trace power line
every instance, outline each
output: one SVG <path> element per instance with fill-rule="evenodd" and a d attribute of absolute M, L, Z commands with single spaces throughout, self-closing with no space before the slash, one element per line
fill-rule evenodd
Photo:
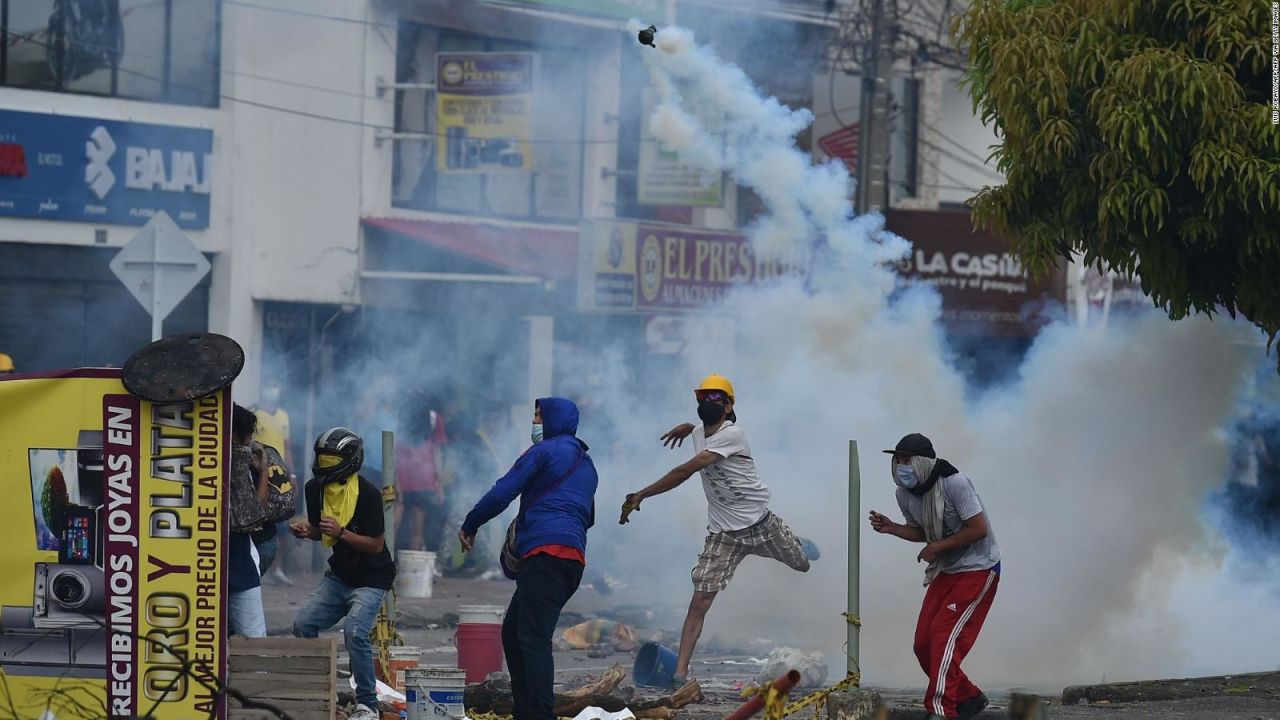
<path fill-rule="evenodd" d="M 359 120 L 318 113 L 235 96 L 228 93 L 218 93 L 221 99 L 233 103 L 320 121 L 389 132 L 406 132 L 421 136 L 423 140 L 447 137 L 446 133 L 430 131 L 400 131 L 393 125 L 382 125 Z M 363 94 L 245 72 L 220 69 L 220 72 L 283 85 L 329 93 L 365 100 L 378 99 Z M 220 0 L 224 4 L 237 5 L 257 9 L 370 25 L 391 26 L 385 23 L 373 23 L 334 16 L 268 7 L 238 0 Z M 604 145 L 621 143 L 621 139 L 604 139 L 550 140 L 531 139 L 526 141 L 533 145 Z M 977 165 L 957 156 L 943 148 L 924 139 L 917 140 L 969 168 L 1000 178 L 984 165 Z M 983 163 L 983 159 L 920 117 L 919 122 L 935 132 L 942 138 Z M 839 113 L 856 108 L 856 106 L 841 108 L 834 107 L 821 113 L 814 113 L 815 117 L 832 115 L 841 127 L 849 127 Z M 127 68 L 117 67 L 118 72 L 155 82 L 164 83 L 162 78 Z M 169 85 L 202 93 L 206 91 L 205 87 L 171 80 Z M 834 100 L 834 85 L 835 71 L 829 73 L 829 97 Z M 28 37 L 27 42 L 50 49 L 52 45 Z M 162 0 L 153 0 L 150 4 L 157 4 Z M 953 182 L 961 182 L 952 178 L 947 178 Z M 148 57 L 161 57 L 153 54 Z"/>
<path fill-rule="evenodd" d="M 270 12 L 320 19 L 365 26 L 398 29 L 400 24 L 365 20 L 285 8 L 273 7 L 240 0 L 220 0 L 223 4 Z"/>
<path fill-rule="evenodd" d="M 978 164 L 957 155 L 951 151 L 927 140 L 920 138 L 918 142 L 953 160 L 962 166 L 975 171 L 988 175 L 992 181 L 1003 182 L 1004 178 L 984 165 Z"/>
<path fill-rule="evenodd" d="M 936 133 L 942 138 L 970 156 L 985 167 L 989 164 L 989 159 L 984 158 L 971 150 L 967 147 L 951 138 L 938 128 L 921 118 L 920 120 L 921 124 Z"/>
<path fill-rule="evenodd" d="M 360 120 L 339 117 L 306 111 L 238 97 L 220 92 L 219 97 L 224 100 L 238 104 L 323 121 L 327 121 L 349 126 L 392 132 L 406 132 L 426 138 L 445 138 L 448 134 L 431 131 L 410 131 L 398 130 L 393 126 L 370 123 Z M 602 145 L 620 143 L 621 139 L 531 140 L 523 141 L 533 145 Z M 117 67 L 118 72 L 163 84 L 163 79 L 152 75 L 122 67 Z M 170 80 L 170 86 L 205 93 L 209 88 Z M 47 49 L 52 48 L 50 44 L 32 40 L 31 42 Z"/>

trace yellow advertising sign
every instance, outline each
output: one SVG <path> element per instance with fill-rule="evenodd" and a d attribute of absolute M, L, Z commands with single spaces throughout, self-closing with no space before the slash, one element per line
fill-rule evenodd
<path fill-rule="evenodd" d="M 651 88 L 644 91 L 637 183 L 637 204 L 644 205 L 693 207 L 722 207 L 724 203 L 724 174 L 720 172 L 709 173 L 682 162 L 677 152 L 665 148 L 651 130 L 650 125 L 657 102 L 656 94 Z M 724 142 L 723 116 L 718 115 L 704 104 L 693 103 L 692 111 L 705 128 L 722 143 Z"/>
<path fill-rule="evenodd" d="M 443 138 L 438 139 L 437 168 L 438 172 L 481 173 L 508 171 L 531 171 L 533 167 L 532 147 L 534 54 L 529 53 L 438 53 L 437 58 L 437 127 Z"/>
<path fill-rule="evenodd" d="M 226 717 L 216 691 L 225 677 L 225 492 L 229 447 L 230 390 L 189 402 L 157 405 L 126 393 L 117 370 L 77 370 L 50 377 L 21 377 L 0 381 L 0 478 L 16 521 L 2 526 L 0 560 L 0 668 L 7 682 L 0 685 L 0 708 L 12 704 L 20 717 L 149 717 L 160 718 Z"/>

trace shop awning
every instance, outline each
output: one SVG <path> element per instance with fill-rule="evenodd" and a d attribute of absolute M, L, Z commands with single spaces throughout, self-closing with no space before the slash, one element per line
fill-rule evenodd
<path fill-rule="evenodd" d="M 500 226 L 478 222 L 455 222 L 424 220 L 409 220 L 365 217 L 361 221 L 363 226 L 407 237 L 434 248 L 485 264 L 507 273 L 540 277 L 555 280 L 571 279 L 577 273 L 579 232 L 575 229 Z"/>

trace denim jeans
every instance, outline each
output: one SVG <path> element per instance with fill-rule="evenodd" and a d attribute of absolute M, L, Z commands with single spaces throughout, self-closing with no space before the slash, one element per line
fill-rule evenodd
<path fill-rule="evenodd" d="M 260 587 L 255 587 L 248 590 L 228 593 L 228 618 L 232 634 L 242 635 L 250 638 L 266 637 L 267 631 Z"/>
<path fill-rule="evenodd" d="M 255 540 L 255 545 L 257 549 L 259 557 L 259 574 L 265 576 L 268 570 L 274 562 L 278 552 L 278 534 L 260 542 Z"/>
<path fill-rule="evenodd" d="M 584 571 L 583 565 L 577 562 L 540 554 L 524 560 L 516 580 L 516 587 L 504 620 L 502 630 L 503 649 L 511 677 L 515 720 L 555 720 L 554 705 L 554 665 L 552 649 L 552 638 L 562 609 L 578 588 Z"/>
<path fill-rule="evenodd" d="M 353 588 L 343 583 L 330 573 L 325 573 L 321 582 L 296 617 L 293 627 L 294 637 L 315 638 L 320 632 L 333 626 L 345 617 L 344 639 L 356 685 L 357 702 L 377 711 L 375 668 L 370 640 L 370 635 L 387 591 L 371 587 Z"/>

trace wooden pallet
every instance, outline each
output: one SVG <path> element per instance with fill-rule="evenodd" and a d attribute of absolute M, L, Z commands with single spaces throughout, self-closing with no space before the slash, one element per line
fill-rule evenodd
<path fill-rule="evenodd" d="M 232 637 L 229 642 L 229 656 L 228 687 L 243 693 L 246 697 L 268 703 L 290 715 L 295 720 L 334 720 L 337 703 L 337 639 L 265 638 Z M 265 710 L 244 708 L 237 699 L 229 698 L 229 720 L 279 720 L 274 714 Z"/>

